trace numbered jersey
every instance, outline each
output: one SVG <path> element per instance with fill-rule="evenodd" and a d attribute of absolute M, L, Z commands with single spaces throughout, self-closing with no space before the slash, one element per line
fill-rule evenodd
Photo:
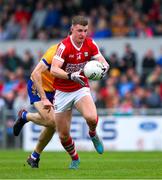
<path fill-rule="evenodd" d="M 58 46 L 57 51 L 54 57 L 55 59 L 60 61 L 64 63 L 63 64 L 62 69 L 68 73 L 72 73 L 84 68 L 85 65 L 90 59 L 95 58 L 96 58 L 101 55 L 98 48 L 96 44 L 92 39 L 88 38 L 87 37 L 79 49 L 78 46 L 77 48 L 73 41 L 71 36 L 69 36 L 61 42 Z M 67 80 L 58 78 L 55 78 L 55 80 L 54 87 L 59 90 L 65 92 L 70 92 L 75 91 L 81 88 L 82 86 L 78 83 L 71 80 Z M 85 81 L 86 86 L 90 86 L 88 84 L 88 80 L 85 76 L 84 82 Z"/>

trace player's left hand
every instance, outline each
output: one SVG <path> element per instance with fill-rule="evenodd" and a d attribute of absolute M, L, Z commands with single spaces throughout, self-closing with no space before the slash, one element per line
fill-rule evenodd
<path fill-rule="evenodd" d="M 49 113 L 52 107 L 53 108 L 54 108 L 53 104 L 47 99 L 42 99 L 42 104 L 43 102 L 44 109 L 48 110 Z"/>
<path fill-rule="evenodd" d="M 73 73 L 69 73 L 68 75 L 69 79 L 79 83 L 83 86 L 85 86 L 85 82 L 83 80 L 85 77 L 79 74 L 83 71 L 82 70 L 81 68 L 79 71 Z"/>
<path fill-rule="evenodd" d="M 109 65 L 101 64 L 103 65 L 102 70 L 103 70 L 102 74 L 101 79 L 106 76 L 107 73 L 109 69 Z"/>

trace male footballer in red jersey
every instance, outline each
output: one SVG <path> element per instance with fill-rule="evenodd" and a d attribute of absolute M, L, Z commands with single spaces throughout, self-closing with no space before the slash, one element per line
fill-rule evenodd
<path fill-rule="evenodd" d="M 109 66 L 105 59 L 101 54 L 97 45 L 92 39 L 87 37 L 88 27 L 88 21 L 86 17 L 82 16 L 75 16 L 72 20 L 71 33 L 68 37 L 63 40 L 58 46 L 56 53 L 53 59 L 51 68 L 51 72 L 55 77 L 55 81 L 54 86 L 56 90 L 55 95 L 55 100 L 54 104 L 55 110 L 55 117 L 56 125 L 62 145 L 72 158 L 72 161 L 70 165 L 70 169 L 75 169 L 79 168 L 80 160 L 75 148 L 74 142 L 70 136 L 70 128 L 72 113 L 72 107 L 75 106 L 85 119 L 89 127 L 89 134 L 92 141 L 97 152 L 101 154 L 105 151 L 102 143 L 97 134 L 96 129 L 98 120 L 97 111 L 95 105 L 91 96 L 89 87 L 88 80 L 82 72 L 82 70 L 86 63 L 92 59 L 98 60 L 99 62 L 103 63 L 103 77 L 108 72 Z"/>

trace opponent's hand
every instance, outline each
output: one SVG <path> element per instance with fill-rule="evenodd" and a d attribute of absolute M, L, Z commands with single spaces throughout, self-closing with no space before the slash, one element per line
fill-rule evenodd
<path fill-rule="evenodd" d="M 82 69 L 78 71 L 73 73 L 69 73 L 68 75 L 69 79 L 79 83 L 83 86 L 85 86 L 85 83 L 82 79 L 86 78 L 85 77 L 79 74 L 82 72 Z"/>
<path fill-rule="evenodd" d="M 46 98 L 42 99 L 42 102 L 44 107 L 43 108 L 48 110 L 49 113 L 52 107 L 53 108 L 54 108 L 53 104 Z"/>
<path fill-rule="evenodd" d="M 109 69 L 109 65 L 101 64 L 103 65 L 102 70 L 103 70 L 102 74 L 101 79 L 106 76 L 107 73 Z"/>

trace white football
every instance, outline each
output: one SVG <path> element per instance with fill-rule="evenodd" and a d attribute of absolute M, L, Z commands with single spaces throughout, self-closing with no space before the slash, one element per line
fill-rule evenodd
<path fill-rule="evenodd" d="M 93 80 L 100 80 L 102 76 L 103 71 L 102 67 L 103 69 L 103 65 L 99 62 L 95 60 L 91 60 L 93 61 L 90 61 L 85 65 L 83 70 L 84 72 L 84 74 L 88 79 Z"/>

